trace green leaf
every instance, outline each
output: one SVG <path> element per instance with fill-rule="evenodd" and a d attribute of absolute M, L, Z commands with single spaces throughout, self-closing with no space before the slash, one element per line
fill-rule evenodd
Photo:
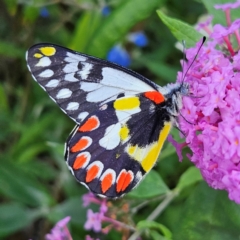
<path fill-rule="evenodd" d="M 166 240 L 168 239 L 157 232 L 158 231 L 153 230 L 149 230 L 149 234 L 150 234 L 152 240 Z"/>
<path fill-rule="evenodd" d="M 73 35 L 72 41 L 68 48 L 70 48 L 80 52 L 85 52 L 86 50 L 86 48 L 94 32 L 100 24 L 102 21 L 102 17 L 99 11 L 91 11 L 93 12 L 88 11 L 83 14 L 83 15 L 79 20 L 76 25 L 76 29 L 74 34 Z"/>
<path fill-rule="evenodd" d="M 78 197 L 73 197 L 69 199 L 68 199 L 62 203 L 57 205 L 53 208 L 52 208 L 51 212 L 48 216 L 51 221 L 54 222 L 58 221 L 58 220 L 63 218 L 67 216 L 71 216 L 71 222 L 78 224 L 80 226 L 84 224 L 86 220 L 86 213 L 88 208 L 84 207 L 80 196 L 76 196 Z"/>
<path fill-rule="evenodd" d="M 179 20 L 175 19 L 169 17 L 164 14 L 159 9 L 157 12 L 160 18 L 163 22 L 169 29 L 179 42 L 184 40 L 186 42 L 186 46 L 189 47 L 195 46 L 196 42 L 197 42 L 204 36 L 198 32 L 191 26 Z"/>
<path fill-rule="evenodd" d="M 7 95 L 2 85 L 0 83 L 0 112 L 8 111 L 9 108 L 8 105 Z"/>
<path fill-rule="evenodd" d="M 47 146 L 42 143 L 36 143 L 38 144 L 33 144 L 29 145 L 26 149 L 25 147 L 21 153 L 20 152 L 18 158 L 18 162 L 21 163 L 32 161 L 39 153 L 43 152 L 48 149 Z"/>
<path fill-rule="evenodd" d="M 208 11 L 209 14 L 213 16 L 213 20 L 212 20 L 214 24 L 222 24 L 223 26 L 227 26 L 225 12 L 220 9 L 216 9 L 213 7 L 217 4 L 223 4 L 231 2 L 235 2 L 234 1 L 224 0 L 210 0 L 212 1 L 206 0 L 202 0 L 202 2 L 205 6 Z M 231 9 L 231 20 L 233 21 L 239 18 L 239 8 L 237 9 Z"/>
<path fill-rule="evenodd" d="M 1 40 L 0 43 L 0 55 L 3 55 L 4 57 L 19 58 L 24 58 L 25 52 L 25 50 L 15 45 L 14 43 L 10 42 L 6 42 Z"/>
<path fill-rule="evenodd" d="M 16 12 L 17 11 L 18 1 L 16 0 L 4 0 L 4 2 L 6 5 L 7 9 L 10 14 L 11 15 L 13 16 Z"/>
<path fill-rule="evenodd" d="M 110 14 L 101 25 L 93 36 L 92 41 L 90 41 L 87 49 L 87 53 L 104 58 L 108 51 L 116 42 L 121 40 L 136 23 L 145 19 L 152 14 L 153 11 L 163 3 L 166 1 L 164 0 L 149 0 L 145 5 L 142 0 L 132 0 L 130 1 L 126 1 Z"/>
<path fill-rule="evenodd" d="M 202 176 L 199 170 L 195 167 L 190 167 L 184 172 L 180 178 L 180 179 L 176 187 L 176 189 L 180 190 L 180 191 L 185 188 L 196 183 L 197 182 L 202 180 Z"/>
<path fill-rule="evenodd" d="M 167 193 L 169 190 L 165 183 L 163 181 L 158 173 L 153 170 L 150 170 L 152 171 L 148 174 L 147 175 L 139 185 L 138 187 L 128 194 L 128 196 L 136 198 L 148 198 L 156 196 Z"/>
<path fill-rule="evenodd" d="M 25 6 L 24 11 L 24 21 L 31 23 L 35 22 L 39 15 L 39 8 L 31 6 Z"/>
<path fill-rule="evenodd" d="M 138 221 L 137 228 L 138 230 L 153 229 L 159 230 L 167 239 L 171 239 L 172 238 L 172 234 L 170 230 L 163 225 L 157 222 L 153 221 L 144 220 L 139 222 Z"/>
<path fill-rule="evenodd" d="M 30 210 L 25 207 L 19 203 L 10 203 L 6 204 L 1 204 L 0 207 L 0 237 L 3 237 L 15 232 L 18 230 L 22 229 L 25 227 L 29 226 L 39 215 L 36 211 L 37 210 Z"/>
<path fill-rule="evenodd" d="M 56 120 L 54 115 L 48 116 L 50 115 L 43 115 L 45 116 L 40 119 L 37 120 L 39 121 L 35 121 L 34 124 L 30 125 L 31 126 L 25 125 L 24 127 L 26 128 L 22 129 L 22 134 L 19 140 L 15 146 L 13 148 L 14 153 L 13 154 L 17 155 L 17 157 L 21 154 L 22 154 L 24 147 L 29 148 L 33 141 L 34 139 L 35 145 L 41 138 L 41 134 L 42 136 L 43 129 L 45 129 Z"/>
<path fill-rule="evenodd" d="M 148 59 L 144 64 L 151 72 L 164 79 L 165 82 L 171 82 L 175 81 L 177 75 L 177 71 L 178 69 L 166 64 L 165 62 L 161 62 L 154 60 L 150 60 Z"/>
<path fill-rule="evenodd" d="M 30 206 L 49 206 L 53 201 L 50 194 L 46 191 L 45 187 L 29 174 L 23 171 L 22 170 L 20 165 L 16 165 L 6 160 L 1 161 L 0 176 L 0 193 L 10 198 L 29 205 Z"/>
<path fill-rule="evenodd" d="M 225 191 L 215 190 L 209 187 L 203 182 L 196 187 L 190 196 L 187 200 L 182 210 L 182 214 L 179 214 L 178 224 L 175 226 L 173 236 L 175 233 L 176 239 L 201 240 L 203 239 L 214 240 L 239 239 L 240 211 L 240 206 L 233 202 L 229 200 Z"/>

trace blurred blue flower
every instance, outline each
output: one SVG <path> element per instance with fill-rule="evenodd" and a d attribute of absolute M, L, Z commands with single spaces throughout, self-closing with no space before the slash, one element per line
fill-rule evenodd
<path fill-rule="evenodd" d="M 127 38 L 128 38 L 129 41 L 134 43 L 135 45 L 139 47 L 143 47 L 147 45 L 148 44 L 148 40 L 146 36 L 143 32 L 137 32 L 133 33 L 130 33 Z"/>
<path fill-rule="evenodd" d="M 108 53 L 107 56 L 107 60 L 111 61 L 112 62 L 116 63 L 122 66 L 127 67 L 129 66 L 131 61 L 130 56 L 126 50 L 119 45 L 115 45 Z"/>
<path fill-rule="evenodd" d="M 44 18 L 50 17 L 48 16 L 50 15 L 48 9 L 46 7 L 42 7 L 40 10 L 40 16 Z"/>
<path fill-rule="evenodd" d="M 111 11 L 110 7 L 106 5 L 106 6 L 103 7 L 101 11 L 102 15 L 104 16 L 108 16 L 111 12 Z"/>

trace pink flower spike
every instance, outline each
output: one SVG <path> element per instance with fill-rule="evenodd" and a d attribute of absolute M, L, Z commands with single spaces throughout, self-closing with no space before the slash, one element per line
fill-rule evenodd
<path fill-rule="evenodd" d="M 199 32 L 202 28 L 204 30 L 210 35 L 211 32 L 210 31 L 209 27 L 212 22 L 213 16 L 208 16 L 205 20 L 204 22 L 199 22 L 196 27 L 196 28 Z"/>
<path fill-rule="evenodd" d="M 100 213 L 104 215 L 108 210 L 107 204 L 105 199 L 103 199 L 103 200 L 100 207 Z"/>
<path fill-rule="evenodd" d="M 234 9 L 239 7 L 240 5 L 240 1 L 238 0 L 237 1 L 232 3 L 218 4 L 213 7 L 216 9 L 220 9 L 224 11 L 226 11 L 228 9 Z"/>
<path fill-rule="evenodd" d="M 240 80 L 240 52 L 239 47 L 232 46 L 232 34 L 239 35 L 240 23 L 240 19 L 237 19 L 227 27 L 218 24 L 213 27 L 213 32 L 208 39 L 190 68 L 189 73 L 185 76 L 184 81 L 189 84 L 191 95 L 197 97 L 183 96 L 183 105 L 179 119 L 179 127 L 186 137 L 185 141 L 193 154 L 186 155 L 200 170 L 203 177 L 210 187 L 217 189 L 223 189 L 227 191 L 230 199 L 240 204 Z M 187 56 L 188 62 L 192 62 L 198 48 L 198 42 L 195 47 L 187 50 Z M 177 144 L 170 136 L 169 140 L 176 148 L 180 159 L 182 159 L 181 151 L 182 147 L 182 143 Z M 225 42 L 227 46 L 218 46 Z M 231 54 L 226 53 L 226 47 Z M 177 82 L 182 82 L 178 76 Z M 237 4 L 240 4 L 240 0 Z"/>
<path fill-rule="evenodd" d="M 61 220 L 55 225 L 51 231 L 51 233 L 46 235 L 45 238 L 47 240 L 72 240 L 72 238 L 68 229 L 66 225 L 67 225 L 68 221 L 69 222 L 71 218 L 68 216 Z"/>
<path fill-rule="evenodd" d="M 87 193 L 82 196 L 83 206 L 86 207 L 90 205 L 92 203 L 101 204 L 101 201 L 98 199 L 96 197 L 92 192 L 89 192 Z"/>
<path fill-rule="evenodd" d="M 98 238 L 94 239 L 94 237 L 93 239 L 90 235 L 86 235 L 85 238 L 85 240 L 101 240 Z"/>
<path fill-rule="evenodd" d="M 102 220 L 102 214 L 100 213 L 95 213 L 90 209 L 88 209 L 87 214 L 87 220 L 84 225 L 84 228 L 87 230 L 91 230 L 91 229 L 96 232 L 100 232 L 102 228 L 101 224 Z"/>
<path fill-rule="evenodd" d="M 177 154 L 180 162 L 181 162 L 183 158 L 182 153 L 182 148 L 186 146 L 187 145 L 184 141 L 184 143 L 179 143 L 174 140 L 171 134 L 170 134 L 167 139 L 176 149 Z"/>

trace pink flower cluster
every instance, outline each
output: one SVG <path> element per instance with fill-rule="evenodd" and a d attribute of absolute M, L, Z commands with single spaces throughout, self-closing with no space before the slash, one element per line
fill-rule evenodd
<path fill-rule="evenodd" d="M 106 199 L 98 199 L 90 192 L 82 196 L 83 204 L 83 206 L 87 207 L 90 203 L 94 203 L 100 205 L 100 207 L 99 212 L 93 212 L 92 209 L 88 209 L 87 212 L 87 220 L 84 225 L 84 228 L 87 230 L 92 230 L 96 232 L 103 232 L 104 234 L 104 229 L 102 229 L 102 221 L 106 220 L 104 214 L 107 212 L 108 208 L 106 204 Z"/>
<path fill-rule="evenodd" d="M 183 96 L 183 107 L 181 111 L 182 117 L 179 118 L 180 129 L 186 136 L 186 142 L 193 153 L 187 157 L 200 169 L 203 177 L 212 188 L 228 190 L 229 198 L 237 203 L 240 203 L 240 50 L 239 52 L 240 42 L 239 32 L 240 26 L 240 19 L 238 19 L 224 27 L 218 24 L 213 27 L 213 31 L 205 44 L 201 49 L 197 57 L 184 80 L 190 87 L 190 96 Z M 191 64 L 199 48 L 200 44 L 199 42 L 196 47 L 187 50 L 186 56 L 188 60 L 187 65 Z M 227 9 L 240 6 L 240 1 L 235 3 L 226 5 Z M 178 82 L 182 82 L 182 73 L 178 73 Z M 183 148 L 184 144 L 176 146 L 176 142 L 175 145 L 179 154 L 179 148 Z M 225 10 L 225 7 L 221 8 L 219 4 L 217 7 Z"/>
<path fill-rule="evenodd" d="M 71 234 L 70 233 L 67 227 L 67 223 L 69 222 L 71 218 L 68 216 L 58 222 L 56 224 L 51 231 L 51 233 L 47 234 L 45 237 L 46 240 L 72 240 Z"/>

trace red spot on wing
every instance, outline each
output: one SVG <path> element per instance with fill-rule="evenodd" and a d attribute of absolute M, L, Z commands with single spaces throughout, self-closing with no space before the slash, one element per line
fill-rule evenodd
<path fill-rule="evenodd" d="M 85 132 L 91 131 L 97 128 L 98 128 L 98 127 L 100 124 L 99 119 L 95 116 L 91 116 L 91 117 L 87 119 L 87 120 L 83 125 L 79 127 L 78 131 Z"/>
<path fill-rule="evenodd" d="M 83 153 L 79 154 L 76 158 L 74 162 L 73 167 L 74 170 L 78 170 L 78 169 L 82 168 L 82 166 L 90 159 L 90 155 L 89 157 L 86 153 Z"/>
<path fill-rule="evenodd" d="M 146 92 L 145 91 L 144 96 L 157 104 L 161 104 L 159 103 L 164 102 L 165 99 L 163 95 L 160 93 L 156 91 L 148 91 L 150 92 Z"/>
<path fill-rule="evenodd" d="M 91 138 L 90 141 L 88 138 L 84 137 L 83 137 L 69 150 L 72 152 L 78 152 L 85 149 L 90 143 Z"/>
<path fill-rule="evenodd" d="M 129 186 L 133 179 L 133 175 L 132 171 L 128 171 L 128 173 L 126 170 L 122 170 L 122 171 L 119 176 L 117 181 L 117 185 L 116 188 L 117 192 L 123 191 Z"/>
<path fill-rule="evenodd" d="M 113 181 L 113 177 L 111 173 L 107 173 L 109 174 L 106 174 L 104 178 L 102 180 L 101 184 L 102 192 L 105 193 L 111 186 Z"/>
<path fill-rule="evenodd" d="M 87 183 L 93 181 L 91 180 L 95 179 L 98 174 L 100 169 L 99 170 L 99 166 L 95 165 L 93 165 L 87 170 L 86 181 Z"/>

